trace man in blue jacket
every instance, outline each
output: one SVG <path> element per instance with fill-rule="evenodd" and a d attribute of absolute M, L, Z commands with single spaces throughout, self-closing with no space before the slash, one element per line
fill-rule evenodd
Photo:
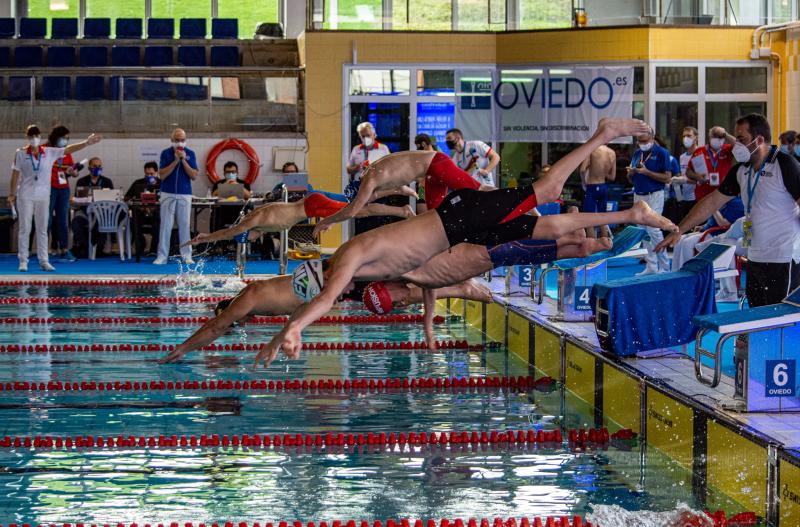
<path fill-rule="evenodd" d="M 170 241 L 173 225 L 177 218 L 181 256 L 185 264 L 194 263 L 192 259 L 191 246 L 186 243 L 190 241 L 190 223 L 192 200 L 192 183 L 198 175 L 197 162 L 195 152 L 186 147 L 186 132 L 177 127 L 172 133 L 171 137 L 172 145 L 161 152 L 159 167 L 160 187 L 160 215 L 161 221 L 158 254 L 153 264 L 160 265 L 166 264 L 169 256 Z"/>
<path fill-rule="evenodd" d="M 669 151 L 658 145 L 654 139 L 652 128 L 648 133 L 636 137 L 638 147 L 632 158 L 631 164 L 627 169 L 628 177 L 632 181 L 634 189 L 634 202 L 645 201 L 656 214 L 662 214 L 664 206 L 664 191 L 665 185 L 671 183 L 671 164 Z M 667 256 L 665 252 L 655 254 L 655 246 L 663 240 L 663 235 L 660 229 L 653 227 L 646 227 L 650 240 L 644 244 L 647 251 L 646 259 L 646 268 L 638 275 L 645 275 L 669 271 L 669 265 Z"/>

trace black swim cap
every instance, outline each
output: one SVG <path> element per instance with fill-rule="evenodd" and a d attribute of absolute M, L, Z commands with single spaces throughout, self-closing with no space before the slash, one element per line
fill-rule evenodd
<path fill-rule="evenodd" d="M 226 299 L 221 301 L 215 306 L 214 311 L 215 316 L 220 316 L 224 310 L 228 308 L 232 301 L 232 299 Z"/>

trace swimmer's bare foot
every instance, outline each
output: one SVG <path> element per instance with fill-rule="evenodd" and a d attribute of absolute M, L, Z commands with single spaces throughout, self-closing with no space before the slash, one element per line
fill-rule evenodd
<path fill-rule="evenodd" d="M 634 224 L 653 227 L 670 232 L 678 232 L 678 227 L 666 218 L 656 213 L 643 201 L 638 201 L 629 211 L 629 223 Z"/>
<path fill-rule="evenodd" d="M 493 298 L 491 290 L 487 287 L 474 279 L 470 279 L 462 282 L 462 298 L 486 303 L 490 303 L 493 302 Z"/>
<path fill-rule="evenodd" d="M 581 244 L 581 257 L 587 257 L 593 254 L 607 250 L 611 248 L 613 244 L 610 238 L 586 238 Z"/>
<path fill-rule="evenodd" d="M 598 122 L 598 126 L 594 135 L 599 137 L 606 143 L 621 137 L 631 136 L 635 137 L 649 132 L 651 127 L 641 120 L 635 119 L 609 118 L 603 118 Z"/>
<path fill-rule="evenodd" d="M 403 208 L 403 213 L 405 217 L 406 218 L 410 218 L 416 216 L 416 212 L 412 209 L 410 205 L 405 205 Z"/>
<path fill-rule="evenodd" d="M 401 185 L 403 186 L 399 187 L 398 192 L 401 195 L 411 197 L 418 198 L 417 192 L 407 185 Z"/>

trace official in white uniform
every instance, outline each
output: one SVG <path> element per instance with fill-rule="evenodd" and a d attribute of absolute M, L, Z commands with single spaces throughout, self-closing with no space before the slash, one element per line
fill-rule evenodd
<path fill-rule="evenodd" d="M 451 152 L 451 157 L 455 164 L 468 173 L 482 185 L 497 187 L 493 172 L 501 160 L 500 156 L 487 144 L 481 141 L 465 141 L 461 129 L 454 128 L 447 131 L 446 136 L 446 143 Z"/>
<path fill-rule="evenodd" d="M 357 132 L 361 139 L 361 144 L 355 146 L 351 152 L 346 169 L 352 181 L 359 181 L 363 172 L 369 165 L 377 160 L 390 154 L 388 147 L 384 144 L 379 143 L 376 138 L 376 133 L 371 123 L 367 122 L 362 122 L 357 127 Z"/>
<path fill-rule="evenodd" d="M 41 132 L 37 126 L 31 124 L 26 131 L 28 145 L 16 151 L 12 167 L 9 203 L 16 208 L 19 220 L 18 249 L 19 271 L 26 272 L 28 268 L 30 231 L 35 221 L 37 254 L 41 269 L 45 271 L 56 271 L 49 262 L 48 249 L 48 228 L 50 208 L 50 184 L 52 167 L 56 160 L 66 155 L 80 150 L 89 145 L 98 143 L 102 138 L 98 135 L 92 134 L 85 141 L 62 147 L 41 145 Z"/>

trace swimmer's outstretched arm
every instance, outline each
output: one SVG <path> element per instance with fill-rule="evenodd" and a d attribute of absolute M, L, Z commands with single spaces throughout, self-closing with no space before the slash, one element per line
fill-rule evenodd
<path fill-rule="evenodd" d="M 302 347 L 301 331 L 325 314 L 331 309 L 347 287 L 352 281 L 355 273 L 361 265 L 361 259 L 357 256 L 350 256 L 345 250 L 345 258 L 340 252 L 332 266 L 332 270 L 321 293 L 310 302 L 304 304 L 293 313 L 289 321 L 278 334 L 274 336 L 268 344 L 262 346 L 255 359 L 254 366 L 262 362 L 268 367 L 274 360 L 281 349 L 289 359 L 297 359 Z"/>
<path fill-rule="evenodd" d="M 202 243 L 209 243 L 233 238 L 237 235 L 247 231 L 256 227 L 261 227 L 268 224 L 270 211 L 269 207 L 271 204 L 255 210 L 248 214 L 237 224 L 227 228 L 218 230 L 212 233 L 201 233 L 184 245 L 194 245 Z"/>
<path fill-rule="evenodd" d="M 160 363 L 171 363 L 179 361 L 186 353 L 206 346 L 227 332 L 233 323 L 248 316 L 256 305 L 256 296 L 253 289 L 248 286 L 239 294 L 221 314 L 207 321 L 203 326 L 166 356 L 159 360 Z"/>
<path fill-rule="evenodd" d="M 335 224 L 355 217 L 359 211 L 372 201 L 374 192 L 377 187 L 373 172 L 368 169 L 368 172 L 362 176 L 361 182 L 358 193 L 353 201 L 343 208 L 334 214 L 323 219 L 317 223 L 312 234 L 315 236 L 331 227 Z"/>
<path fill-rule="evenodd" d="M 424 313 L 424 330 L 428 347 L 428 349 L 432 351 L 436 350 L 435 338 L 433 325 L 435 313 L 436 292 L 432 289 L 423 289 Z"/>

